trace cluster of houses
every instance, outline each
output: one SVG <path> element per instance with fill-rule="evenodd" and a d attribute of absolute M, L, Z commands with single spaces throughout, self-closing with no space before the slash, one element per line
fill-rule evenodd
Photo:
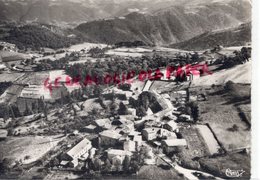
<path fill-rule="evenodd" d="M 89 133 L 93 133 L 98 134 L 97 143 L 96 148 L 92 146 L 92 142 L 86 138 L 85 138 L 65 153 L 61 160 L 60 165 L 64 167 L 76 167 L 79 163 L 81 161 L 93 160 L 95 156 L 97 148 L 103 150 L 103 152 L 113 165 L 114 162 L 119 162 L 122 164 L 126 156 L 131 157 L 135 151 L 136 153 L 138 149 L 142 144 L 142 137 L 141 133 L 135 130 L 133 121 L 129 120 L 129 116 L 122 116 L 118 119 L 97 119 L 91 124 L 82 128 L 82 131 Z"/>
<path fill-rule="evenodd" d="M 142 146 L 149 146 L 150 150 L 148 159 L 145 159 L 145 163 L 150 164 L 156 164 L 156 156 L 153 154 L 152 147 L 156 147 L 162 149 L 164 153 L 168 154 L 176 152 L 181 148 L 187 148 L 188 146 L 186 140 L 178 137 L 179 129 L 177 121 L 179 119 L 191 120 L 190 116 L 184 114 L 171 104 L 174 102 L 187 101 L 187 91 L 178 91 L 171 96 L 167 94 L 160 95 L 156 91 L 152 91 L 161 107 L 161 111 L 154 113 L 153 112 L 142 118 L 138 117 L 133 114 L 125 115 L 118 115 L 113 117 L 101 119 L 97 119 L 81 129 L 81 132 L 98 135 L 97 140 L 94 142 L 85 138 L 69 150 L 66 154 L 65 159 L 60 162 L 60 165 L 65 166 L 69 164 L 74 167 L 77 167 L 79 161 L 83 161 L 90 160 L 95 157 L 97 149 L 101 150 L 112 163 L 116 161 L 122 164 L 126 156 L 130 157 L 135 153 L 139 151 Z M 96 144 L 94 148 L 92 144 Z"/>

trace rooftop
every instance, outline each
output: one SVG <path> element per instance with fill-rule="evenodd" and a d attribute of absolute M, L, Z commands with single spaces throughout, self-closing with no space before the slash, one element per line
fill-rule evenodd
<path fill-rule="evenodd" d="M 178 124 L 173 120 L 170 121 L 165 124 L 167 124 L 172 127 L 174 128 L 178 128 L 177 127 Z"/>
<path fill-rule="evenodd" d="M 142 130 L 145 131 L 148 133 L 152 133 L 156 132 L 157 133 L 160 129 L 161 128 L 156 128 L 152 127 L 150 128 L 146 128 Z"/>
<path fill-rule="evenodd" d="M 4 129 L 0 129 L 0 138 L 6 138 L 8 134 L 8 131 Z"/>
<path fill-rule="evenodd" d="M 102 137 L 103 136 L 115 139 L 119 139 L 122 135 L 120 135 L 117 131 L 111 130 L 106 130 L 99 133 Z"/>
<path fill-rule="evenodd" d="M 96 127 L 97 126 L 91 124 L 87 126 L 84 127 L 87 129 L 95 129 Z"/>
<path fill-rule="evenodd" d="M 113 126 L 111 126 L 111 121 L 107 118 L 103 119 L 99 119 L 94 122 L 98 125 L 97 126 L 107 129 L 109 129 Z"/>
<path fill-rule="evenodd" d="M 74 156 L 75 156 L 80 152 L 87 146 L 89 146 L 89 150 L 92 146 L 91 143 L 88 139 L 85 138 L 81 141 L 75 146 L 70 150 L 67 152 L 68 155 L 74 158 Z"/>
<path fill-rule="evenodd" d="M 117 155 L 115 156 L 120 155 L 126 156 L 127 155 L 131 156 L 133 154 L 131 152 L 123 150 L 115 149 L 109 149 L 105 151 L 107 152 L 107 153 L 111 155 Z"/>
<path fill-rule="evenodd" d="M 186 140 L 184 139 L 173 139 L 175 138 L 171 139 L 162 141 L 168 146 L 186 146 L 187 144 Z"/>

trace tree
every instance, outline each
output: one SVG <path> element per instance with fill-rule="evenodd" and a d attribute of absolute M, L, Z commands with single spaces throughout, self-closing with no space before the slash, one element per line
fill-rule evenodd
<path fill-rule="evenodd" d="M 130 164 L 130 160 L 131 160 L 130 156 L 126 155 L 128 156 L 125 156 L 125 158 L 123 162 L 123 169 L 125 172 L 129 172 Z"/>
<path fill-rule="evenodd" d="M 121 167 L 121 161 L 118 159 L 114 159 L 113 161 L 113 165 L 117 171 L 120 171 Z"/>
<path fill-rule="evenodd" d="M 50 161 L 50 165 L 51 167 L 58 166 L 59 165 L 59 161 L 56 157 Z"/>
<path fill-rule="evenodd" d="M 120 84 L 118 88 L 124 90 L 125 91 L 129 91 L 131 88 L 131 84 L 125 83 L 127 84 Z"/>
<path fill-rule="evenodd" d="M 137 160 L 137 159 L 132 158 L 130 162 L 130 167 L 131 171 L 135 173 L 136 172 L 139 170 L 140 166 Z"/>
<path fill-rule="evenodd" d="M 93 108 L 92 110 L 92 114 L 95 115 L 96 115 L 100 112 L 99 111 L 97 108 Z"/>
<path fill-rule="evenodd" d="M 28 155 L 27 154 L 24 158 L 24 160 L 26 160 L 30 159 L 30 156 Z"/>
<path fill-rule="evenodd" d="M 101 95 L 102 91 L 102 90 L 101 86 L 98 85 L 94 87 L 94 91 L 93 92 L 95 97 L 99 97 Z"/>
<path fill-rule="evenodd" d="M 121 102 L 119 105 L 119 107 L 118 114 L 121 115 L 126 115 L 127 113 L 127 107 Z"/>
<path fill-rule="evenodd" d="M 4 158 L 1 162 L 0 160 L 0 172 L 4 172 L 2 173 L 7 172 L 11 169 L 10 168 L 12 163 L 12 160 L 8 158 Z"/>
<path fill-rule="evenodd" d="M 100 171 L 101 170 L 102 162 L 99 158 L 95 158 L 94 161 L 94 166 L 95 170 Z"/>
<path fill-rule="evenodd" d="M 239 130 L 239 128 L 235 123 L 232 127 L 228 128 L 228 131 L 235 132 Z"/>
<path fill-rule="evenodd" d="M 142 105 L 141 107 L 137 108 L 137 113 L 136 111 L 137 116 L 143 117 L 147 115 L 145 114 L 147 114 L 145 109 Z"/>
<path fill-rule="evenodd" d="M 246 48 L 247 47 L 242 47 L 241 50 L 242 58 L 243 56 L 244 60 L 248 61 L 251 56 L 251 54 L 250 49 Z"/>
<path fill-rule="evenodd" d="M 106 172 L 110 172 L 112 167 L 112 165 L 109 159 L 106 159 L 104 167 L 104 171 Z"/>
<path fill-rule="evenodd" d="M 132 97 L 130 97 L 129 100 L 129 105 L 131 105 L 131 107 L 135 108 L 136 106 L 136 100 Z"/>
<path fill-rule="evenodd" d="M 192 115 L 192 116 L 194 120 L 194 122 L 198 121 L 199 117 L 199 109 L 198 104 L 194 102 L 190 102 L 188 105 L 187 109 L 187 113 L 191 115 Z"/>

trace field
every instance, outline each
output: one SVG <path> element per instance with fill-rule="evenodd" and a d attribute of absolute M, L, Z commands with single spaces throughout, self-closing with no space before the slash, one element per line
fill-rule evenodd
<path fill-rule="evenodd" d="M 236 170 L 241 170 L 245 171 L 240 178 L 235 178 L 237 179 L 241 179 L 245 180 L 246 179 L 250 179 L 250 156 L 246 154 L 236 153 L 232 154 L 228 154 L 224 156 L 222 156 L 211 158 L 203 158 L 199 160 L 201 167 L 206 171 L 213 174 L 226 179 L 228 178 L 225 173 L 227 169 Z"/>
<path fill-rule="evenodd" d="M 0 55 L 2 58 L 3 62 L 17 61 L 22 60 L 29 58 L 31 57 L 29 55 L 15 52 L 4 51 L 0 51 Z"/>
<path fill-rule="evenodd" d="M 83 43 L 81 44 L 73 45 L 67 49 L 67 50 L 71 52 L 78 51 L 82 51 L 80 50 L 85 49 L 87 51 L 91 49 L 92 48 L 98 47 L 100 48 L 104 48 L 108 46 L 106 44 L 102 44 L 88 43 Z"/>
<path fill-rule="evenodd" d="M 0 97 L 0 103 L 7 103 L 11 104 L 16 102 L 17 101 L 17 97 L 19 96 L 21 92 L 24 87 L 22 86 L 17 85 L 13 85 L 7 89 Z"/>
<path fill-rule="evenodd" d="M 50 173 L 43 179 L 46 180 L 56 180 L 71 179 L 77 179 L 81 177 L 78 175 L 72 174 L 74 173 L 64 171 L 60 172 L 56 171 L 54 171 Z"/>
<path fill-rule="evenodd" d="M 80 57 L 79 60 L 74 61 L 70 61 L 69 64 L 72 65 L 76 64 L 80 64 L 91 63 L 89 62 L 95 63 L 98 59 L 98 61 L 103 62 L 105 58 L 94 58 L 87 56 L 85 57 Z"/>
<path fill-rule="evenodd" d="M 45 80 L 49 77 L 49 73 L 47 72 L 35 72 L 31 73 L 28 73 L 23 76 L 19 77 L 16 81 L 18 82 L 16 83 L 23 84 L 39 85 L 43 85 Z"/>
<path fill-rule="evenodd" d="M 250 109 L 250 85 L 243 85 L 235 84 L 234 90 L 229 92 L 224 90 L 223 86 L 216 87 L 216 88 L 209 91 L 206 90 L 207 96 L 208 101 L 201 101 L 198 103 L 199 107 L 201 122 L 209 124 L 216 136 L 219 141 L 222 145 L 226 151 L 231 151 L 240 149 L 245 148 L 250 146 L 250 128 L 247 122 L 241 117 L 240 112 L 241 112 L 239 108 L 241 105 L 246 106 Z M 197 88 L 199 94 L 201 92 L 199 88 Z"/>
<path fill-rule="evenodd" d="M 192 82 L 192 86 L 210 86 L 213 84 L 217 85 L 226 83 L 227 82 L 230 80 L 236 83 L 251 83 L 251 65 L 252 65 L 251 61 L 244 64 L 235 66 L 235 67 L 229 69 L 225 69 L 214 73 L 213 74 L 201 77 L 200 78 L 193 81 Z"/>
<path fill-rule="evenodd" d="M 0 82 L 13 82 L 18 78 L 24 75 L 24 73 L 3 73 L 1 74 L 0 75 Z"/>
<path fill-rule="evenodd" d="M 220 149 L 220 147 L 218 143 L 210 130 L 206 125 L 197 125 L 197 127 L 202 136 L 206 143 L 208 148 L 211 155 L 216 154 L 217 154 L 219 149 Z"/>
<path fill-rule="evenodd" d="M 152 166 L 142 166 L 139 172 L 138 173 L 138 179 L 155 180 L 182 180 L 186 178 L 176 172 L 174 169 L 166 166 L 167 167 L 163 168 L 164 164 L 162 164 L 162 167 Z"/>
<path fill-rule="evenodd" d="M 159 81 L 153 81 L 152 86 L 151 84 L 150 90 L 155 90 L 159 92 L 163 92 L 172 91 L 174 87 L 175 88 L 176 87 L 175 84 L 177 83 L 173 82 Z"/>
<path fill-rule="evenodd" d="M 19 161 L 23 163 L 24 164 L 28 164 L 34 162 L 40 158 L 52 148 L 57 145 L 57 143 L 61 141 L 63 139 L 58 137 L 60 136 L 38 136 L 32 137 L 26 136 L 28 137 L 11 137 L 0 143 L 0 149 L 1 149 L 0 153 L 0 157 L 1 159 L 6 158 L 11 159 L 14 165 L 15 161 Z"/>
<path fill-rule="evenodd" d="M 193 126 L 187 125 L 189 126 L 183 127 L 179 130 L 181 134 L 184 139 L 186 139 L 188 146 L 188 148 L 181 148 L 180 153 L 179 151 L 178 155 L 181 159 L 182 164 L 186 167 L 193 169 L 197 169 L 199 166 L 198 162 L 193 160 L 193 158 L 200 157 L 208 156 L 210 154 L 207 146 L 203 138 L 200 133 L 196 127 L 197 126 Z"/>

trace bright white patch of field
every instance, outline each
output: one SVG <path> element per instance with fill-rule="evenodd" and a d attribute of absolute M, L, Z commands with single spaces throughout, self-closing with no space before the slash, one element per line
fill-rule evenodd
<path fill-rule="evenodd" d="M 121 56 L 130 57 L 141 57 L 144 55 L 140 53 L 125 52 L 123 52 L 112 50 L 110 50 L 108 51 L 104 54 L 111 55 Z"/>
<path fill-rule="evenodd" d="M 2 51 L 0 51 L 0 55 L 2 59 L 3 62 L 16 61 L 27 59 L 30 59 L 31 57 L 30 55 L 16 52 Z"/>
<path fill-rule="evenodd" d="M 244 64 L 238 65 L 234 67 L 229 69 L 225 69 L 214 73 L 211 75 L 204 76 L 192 81 L 192 86 L 209 86 L 213 84 L 217 85 L 219 84 L 223 84 L 229 81 L 233 81 L 235 83 L 251 83 L 251 61 Z"/>
<path fill-rule="evenodd" d="M 66 56 L 66 53 L 58 53 L 60 54 L 52 55 L 44 56 L 35 58 L 36 63 L 37 62 L 41 60 L 50 59 L 48 60 L 54 61 L 62 58 Z"/>
<path fill-rule="evenodd" d="M 101 62 L 105 60 L 105 58 L 94 58 L 87 56 L 85 57 L 83 57 L 76 61 L 70 61 L 69 64 L 72 65 L 76 64 L 80 64 L 91 63 L 89 62 L 94 63 L 98 60 L 101 61 Z"/>
<path fill-rule="evenodd" d="M 151 49 L 143 48 L 137 47 L 139 48 L 118 48 L 107 51 L 105 54 L 110 55 L 124 56 L 135 57 L 140 57 L 144 55 L 144 53 L 148 53 L 154 51 Z"/>
<path fill-rule="evenodd" d="M 103 44 L 87 43 L 84 43 L 80 44 L 74 45 L 68 48 L 68 51 L 72 52 L 77 51 L 81 51 L 83 49 L 86 51 L 91 50 L 89 49 L 97 47 L 102 48 L 104 48 L 108 46 L 109 45 Z"/>
<path fill-rule="evenodd" d="M 51 82 L 54 86 L 55 80 L 58 80 L 58 84 L 61 83 L 66 83 L 67 79 L 68 78 L 72 78 L 68 75 L 64 73 L 66 72 L 63 70 L 52 70 L 54 71 L 50 71 L 49 74 L 49 82 Z M 66 89 L 70 92 L 71 92 L 77 89 L 80 89 L 81 87 L 80 85 L 75 83 L 76 84 L 70 85 L 65 84 Z"/>
<path fill-rule="evenodd" d="M 188 51 L 177 49 L 162 47 L 158 46 L 154 48 L 155 51 L 168 52 L 173 52 L 180 53 L 178 52 L 185 53 L 187 52 L 188 53 L 191 51 Z"/>
<path fill-rule="evenodd" d="M 65 81 L 67 76 L 69 75 L 66 75 L 64 70 L 51 70 L 53 71 L 49 71 L 49 80 L 52 82 L 54 82 L 56 78 L 60 78 L 60 81 Z"/>
<path fill-rule="evenodd" d="M 150 52 L 154 51 L 151 49 L 143 48 L 137 47 L 139 48 L 119 48 L 115 49 L 115 51 L 122 52 L 126 52 L 137 53 Z"/>
<path fill-rule="evenodd" d="M 197 127 L 200 133 L 205 141 L 205 144 L 206 142 L 208 148 L 211 155 L 218 153 L 218 151 L 220 148 L 219 144 L 218 143 L 214 137 L 212 133 L 209 128 L 205 125 L 197 125 Z"/>

